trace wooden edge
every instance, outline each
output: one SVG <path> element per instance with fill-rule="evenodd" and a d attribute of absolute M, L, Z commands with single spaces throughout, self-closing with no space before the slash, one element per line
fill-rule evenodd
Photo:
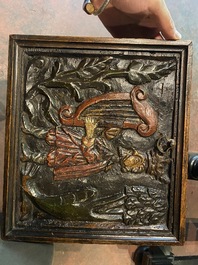
<path fill-rule="evenodd" d="M 186 215 L 186 191 L 187 187 L 188 171 L 188 156 L 189 136 L 190 112 L 190 106 L 189 101 L 190 103 L 191 89 L 192 69 L 192 57 L 193 53 L 192 44 L 191 42 L 187 47 L 186 54 L 186 71 L 187 71 L 185 83 L 186 93 L 186 100 L 184 118 L 184 129 L 185 127 L 184 134 L 184 138 L 183 140 L 184 144 L 183 149 L 182 170 L 181 194 L 181 200 L 180 221 L 180 232 L 179 239 L 182 244 L 184 244 L 185 239 Z"/>
<path fill-rule="evenodd" d="M 91 37 L 83 36 L 85 37 L 73 36 L 55 36 L 35 35 L 11 34 L 10 38 L 16 41 L 43 41 L 49 43 L 49 42 L 53 42 L 60 43 L 58 42 L 77 43 L 88 43 L 109 44 L 130 44 L 128 45 L 135 44 L 147 46 L 151 45 L 154 46 L 183 46 L 190 45 L 192 41 L 190 40 L 183 40 L 169 41 L 163 40 L 147 39 L 125 38 L 102 37 Z"/>
<path fill-rule="evenodd" d="M 6 233 L 5 228 L 7 213 L 7 208 L 8 206 L 6 202 L 8 201 L 8 194 L 9 174 L 10 163 L 9 160 L 9 155 L 11 147 L 10 144 L 10 135 L 11 119 L 12 99 L 11 95 L 12 93 L 11 89 L 13 81 L 12 73 L 13 69 L 13 62 L 15 46 L 15 42 L 13 38 L 11 36 L 9 40 L 8 62 L 7 85 L 7 89 L 6 110 L 6 115 L 5 130 L 5 134 L 4 161 L 4 173 L 3 194 L 3 225 L 1 231 L 1 236 L 3 239 Z"/>

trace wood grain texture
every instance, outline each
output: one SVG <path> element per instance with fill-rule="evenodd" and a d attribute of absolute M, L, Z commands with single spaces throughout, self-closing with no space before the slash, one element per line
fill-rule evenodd
<path fill-rule="evenodd" d="M 12 240 L 22 240 L 42 242 L 58 241 L 104 243 L 115 243 L 178 244 L 184 241 L 185 203 L 188 133 L 191 50 L 191 42 L 166 42 L 120 39 L 37 36 L 13 35 L 10 39 L 9 85 L 7 109 L 7 132 L 6 143 L 4 209 L 5 217 L 4 238 Z M 135 110 L 136 116 L 132 115 L 137 121 L 137 116 L 144 122 L 149 124 L 155 109 L 155 130 L 149 135 L 134 131 L 135 127 L 120 126 L 120 118 L 129 111 L 123 105 L 122 95 L 131 90 L 132 85 L 138 99 L 131 97 L 131 106 Z M 90 103 L 86 110 L 85 117 L 84 129 L 63 125 L 58 117 L 60 107 L 65 104 L 78 109 L 81 103 L 88 99 L 93 98 L 94 109 L 89 111 Z M 105 169 L 100 167 L 94 174 L 76 175 L 74 165 L 67 162 L 72 150 L 77 150 L 78 158 L 72 158 L 75 166 L 83 162 L 88 167 L 104 161 L 108 162 Z M 57 162 L 64 168 L 72 166 L 75 178 L 68 181 L 61 179 L 58 183 L 50 166 L 56 167 Z M 120 95 L 120 103 L 115 102 L 119 117 L 115 119 L 115 111 L 109 112 L 107 106 L 97 98 L 102 93 L 106 96 L 106 101 L 112 103 L 113 95 Z M 47 165 L 47 156 L 53 158 L 54 152 L 62 155 L 55 155 L 55 162 Z M 137 101 L 148 100 L 145 110 Z M 52 131 L 53 127 L 61 129 L 61 137 Z M 49 142 L 55 144 L 55 151 L 49 148 Z M 104 75 L 97 79 L 101 66 Z M 45 135 L 49 132 L 48 144 L 45 140 Z M 71 146 L 63 152 L 63 145 Z M 64 162 L 57 161 L 64 155 Z M 101 114 L 97 117 L 98 107 Z M 149 95 L 145 96 L 145 88 Z M 70 80 L 71 87 L 66 80 Z M 141 89 L 135 85 L 141 85 Z"/>

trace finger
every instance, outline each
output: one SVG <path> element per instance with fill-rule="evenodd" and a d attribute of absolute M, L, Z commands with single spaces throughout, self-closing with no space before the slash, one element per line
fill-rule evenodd
<path fill-rule="evenodd" d="M 181 39 L 181 34 L 176 30 L 174 22 L 168 9 L 164 0 L 157 0 L 155 1 L 151 1 L 152 3 L 150 7 L 150 12 L 155 16 L 158 29 L 162 32 L 163 36 L 168 40 L 176 40 Z"/>
<path fill-rule="evenodd" d="M 106 27 L 113 37 L 118 38 L 141 38 L 152 39 L 156 37 L 159 34 L 157 29 L 155 28 L 149 28 L 133 24 L 127 24 L 129 25 L 111 26 L 112 27 L 106 26 Z"/>

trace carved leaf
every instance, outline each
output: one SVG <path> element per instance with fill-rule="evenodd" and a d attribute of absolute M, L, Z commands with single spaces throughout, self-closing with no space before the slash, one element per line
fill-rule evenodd
<path fill-rule="evenodd" d="M 163 77 L 167 76 L 169 74 L 174 70 L 176 66 L 175 61 L 172 61 L 164 62 L 158 65 L 155 65 L 154 63 L 147 65 L 143 65 L 145 64 L 135 61 L 129 65 L 128 81 L 132 84 L 137 85 L 138 85 L 147 83 L 152 81 L 153 80 L 158 80 Z"/>
<path fill-rule="evenodd" d="M 100 58 L 86 58 L 80 61 L 80 62 L 76 69 L 63 71 L 60 71 L 60 66 L 57 61 L 52 68 L 51 78 L 50 78 L 42 83 L 41 84 L 49 88 L 65 88 L 70 92 L 71 96 L 75 98 L 77 102 L 83 101 L 81 90 L 89 88 L 94 88 L 103 92 L 107 92 L 111 89 L 109 84 L 104 80 L 106 76 L 102 74 L 109 70 L 110 64 L 113 58 L 109 57 L 98 59 Z"/>
<path fill-rule="evenodd" d="M 109 68 L 109 65 L 113 59 L 111 58 L 113 57 L 108 57 L 100 59 L 98 58 L 91 59 L 93 58 L 86 58 L 80 62 L 79 66 L 78 67 L 78 75 L 82 78 L 91 78 L 98 74 L 101 75 L 101 71 L 106 70 Z"/>
<path fill-rule="evenodd" d="M 138 85 L 148 83 L 154 80 L 158 80 L 162 77 L 166 76 L 174 70 L 176 65 L 174 61 L 163 62 L 159 64 L 156 61 L 145 65 L 144 63 L 137 61 L 132 61 L 126 70 L 126 68 L 119 68 L 115 62 L 116 60 L 111 57 L 105 57 L 101 58 L 85 58 L 80 61 L 77 67 L 71 69 L 63 70 L 65 67 L 62 62 L 56 61 L 52 63 L 51 68 L 51 73 L 50 77 L 45 80 L 40 82 L 40 85 L 50 88 L 65 88 L 77 102 L 83 101 L 83 94 L 82 90 L 93 88 L 104 93 L 108 92 L 112 89 L 111 85 L 109 81 L 113 78 L 126 78 L 130 83 L 134 85 Z"/>

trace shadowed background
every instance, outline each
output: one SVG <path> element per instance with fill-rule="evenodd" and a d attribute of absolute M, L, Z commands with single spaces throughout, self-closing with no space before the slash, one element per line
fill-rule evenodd
<path fill-rule="evenodd" d="M 2 208 L 3 169 L 4 163 L 3 153 L 4 151 L 5 117 L 6 101 L 7 79 L 8 44 L 9 34 L 15 34 L 53 35 L 76 36 L 87 36 L 108 37 L 110 36 L 97 17 L 86 15 L 82 10 L 82 4 L 83 0 L 16 0 L 0 0 L 0 152 L 1 156 L 0 163 L 0 212 Z M 37 244 L 14 243 L 0 242 L 0 264 L 5 265 L 13 264 L 13 258 L 16 265 L 36 264 L 59 265 L 92 264 L 99 265 L 133 264 L 130 258 L 131 254 L 135 248 L 134 246 L 100 245 L 58 244 L 54 244 L 54 246 L 45 246 Z M 193 152 L 198 152 L 198 135 L 197 131 L 198 117 L 197 109 L 198 101 L 198 16 L 198 4 L 197 0 L 182 0 L 178 1 L 168 0 L 166 1 L 174 19 L 178 30 L 181 32 L 183 39 L 193 40 L 194 50 L 192 88 L 191 100 L 190 133 L 189 151 Z M 187 241 L 184 247 L 180 247 L 174 248 L 175 254 L 179 254 L 186 255 L 191 254 L 198 255 L 197 236 L 198 205 L 194 202 L 198 200 L 198 183 L 189 180 L 187 192 L 187 204 L 188 208 L 186 216 L 190 219 L 187 231 Z"/>

